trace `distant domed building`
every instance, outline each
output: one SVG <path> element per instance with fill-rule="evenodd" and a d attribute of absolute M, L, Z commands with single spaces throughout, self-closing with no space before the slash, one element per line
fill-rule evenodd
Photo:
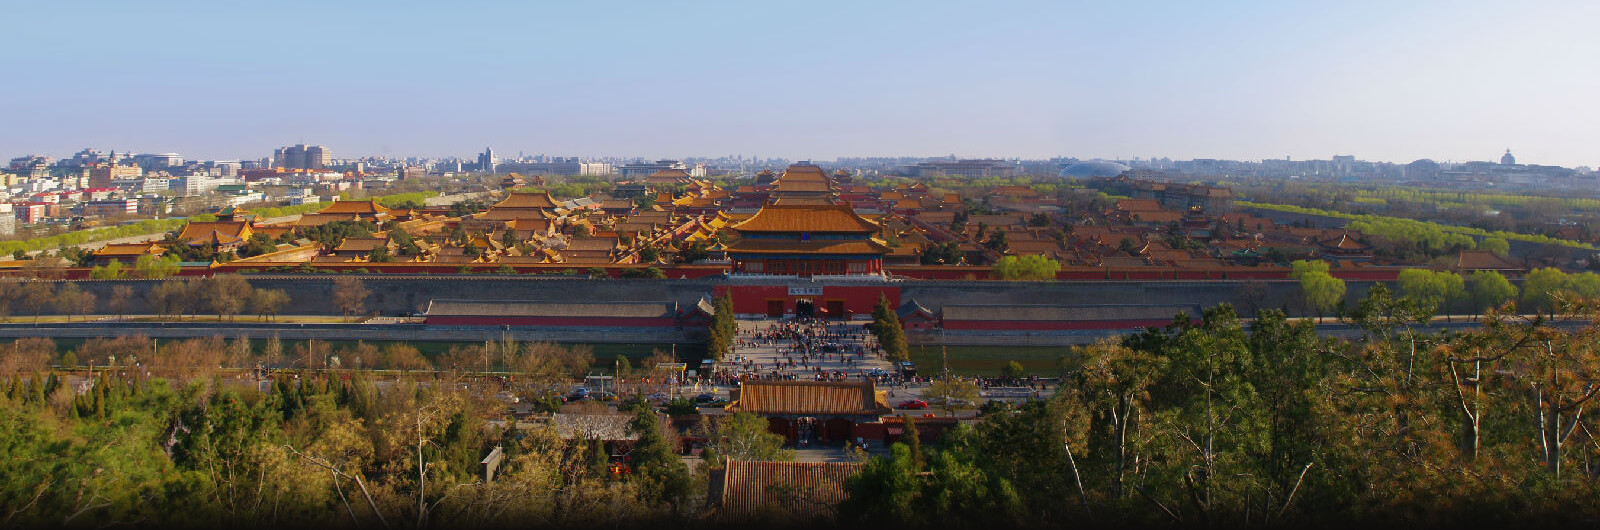
<path fill-rule="evenodd" d="M 1066 167 L 1059 173 L 1059 177 L 1068 178 L 1115 177 L 1133 168 L 1119 163 L 1103 161 L 1088 161 L 1073 164 Z"/>
<path fill-rule="evenodd" d="M 1505 153 L 1501 158 L 1501 165 L 1516 165 L 1516 159 L 1508 148 Z"/>
<path fill-rule="evenodd" d="M 1406 178 L 1419 179 L 1433 179 L 1439 176 L 1441 169 L 1440 165 L 1430 159 L 1419 159 L 1404 166 L 1404 175 Z"/>

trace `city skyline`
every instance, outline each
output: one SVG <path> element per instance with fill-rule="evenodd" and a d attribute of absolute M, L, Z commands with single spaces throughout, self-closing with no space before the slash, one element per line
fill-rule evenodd
<path fill-rule="evenodd" d="M 85 146 L 128 146 L 217 160 L 265 158 L 273 147 L 302 143 L 327 144 L 341 156 L 469 157 L 486 146 L 565 156 L 677 157 L 708 152 L 805 159 L 893 155 L 1025 158 L 1324 159 L 1338 153 L 1387 162 L 1493 160 L 1508 147 L 1525 163 L 1574 167 L 1600 164 L 1589 147 L 1600 134 L 1600 105 L 1586 96 L 1600 86 L 1600 74 L 1580 68 L 1600 56 L 1600 44 L 1582 25 L 1600 14 L 1600 6 L 1569 1 L 1502 5 L 1489 2 L 1267 6 L 1233 3 L 1203 5 L 1008 4 L 977 9 L 950 4 L 749 6 L 739 4 L 559 6 L 413 6 L 403 9 L 360 3 L 306 9 L 178 3 L 62 7 L 41 4 L 12 7 L 18 41 L 49 43 L 0 51 L 37 81 L 12 84 L 0 145 L 9 155 L 70 153 Z M 70 40 L 55 34 L 65 20 L 78 30 Z M 115 82 L 62 82 L 78 75 Z"/>
<path fill-rule="evenodd" d="M 223 158 L 185 155 L 181 152 L 166 151 L 159 154 L 146 150 L 113 149 L 91 146 L 59 152 L 0 153 L 0 158 L 12 157 L 14 161 L 40 155 L 64 163 L 83 153 L 117 154 L 124 160 L 140 157 L 159 157 L 194 163 L 205 162 L 231 163 L 242 162 L 262 162 L 274 167 L 305 168 L 303 163 L 284 164 L 285 151 L 293 147 L 317 149 L 326 160 L 323 164 L 379 159 L 402 163 L 409 160 L 454 161 L 482 164 L 487 150 L 496 161 L 508 161 L 570 158 L 574 160 L 613 161 L 694 160 L 707 161 L 740 158 L 750 161 L 782 165 L 799 160 L 834 165 L 845 165 L 862 160 L 980 160 L 1035 162 L 1056 160 L 1099 161 L 1134 163 L 1151 163 L 1163 160 L 1177 162 L 1209 160 L 1250 164 L 1287 161 L 1298 162 L 1316 161 L 1327 162 L 1347 157 L 1363 163 L 1402 165 L 1427 159 L 1442 164 L 1506 163 L 1509 154 L 1513 164 L 1529 166 L 1562 167 L 1592 171 L 1593 166 L 1561 166 L 1514 158 L 1518 155 L 1515 149 L 1506 149 L 1488 156 L 1465 160 L 1440 159 L 1425 157 L 1403 160 L 1372 160 L 1353 155 L 1336 154 L 1322 157 L 1233 159 L 1203 156 L 1187 159 L 1161 155 L 1130 157 L 1106 157 L 1063 154 L 1039 158 L 1011 156 L 964 156 L 958 153 L 942 155 L 906 155 L 884 154 L 822 158 L 793 157 L 782 154 L 685 154 L 649 157 L 637 155 L 611 154 L 568 157 L 562 154 L 525 152 L 497 154 L 493 145 L 474 153 L 440 155 L 436 156 L 353 154 L 329 155 L 329 146 L 300 144 L 272 149 L 268 156 L 237 158 Z"/>

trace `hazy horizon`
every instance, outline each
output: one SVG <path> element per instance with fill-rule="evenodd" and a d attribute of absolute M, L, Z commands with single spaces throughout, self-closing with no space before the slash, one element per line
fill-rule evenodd
<path fill-rule="evenodd" d="M 7 8 L 11 45 L 0 52 L 15 74 L 1 105 L 0 154 L 66 156 L 84 147 L 180 153 L 193 159 L 254 159 L 268 156 L 274 147 L 303 142 L 327 145 L 336 156 L 469 156 L 491 145 L 502 155 L 671 157 L 739 155 L 824 160 L 854 156 L 942 156 L 1023 158 L 1326 159 L 1336 154 L 1387 162 L 1496 160 L 1509 147 L 1521 163 L 1600 166 L 1591 146 L 1600 138 L 1600 73 L 1588 67 L 1600 59 L 1599 4 L 1579 2 L 1343 2 L 1334 4 L 1013 2 L 982 6 L 954 3 L 761 5 L 729 2 L 680 6 L 618 2 L 548 5 L 350 3 L 328 6 L 302 2 L 236 6 L 213 2 L 89 3 L 27 3 Z"/>

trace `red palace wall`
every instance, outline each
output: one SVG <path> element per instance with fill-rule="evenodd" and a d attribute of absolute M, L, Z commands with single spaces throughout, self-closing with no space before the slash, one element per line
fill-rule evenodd
<path fill-rule="evenodd" d="M 881 296 L 888 298 L 891 308 L 897 308 L 901 297 L 900 287 L 878 286 L 820 286 L 821 294 L 791 294 L 788 285 L 720 285 L 713 288 L 714 295 L 720 297 L 731 294 L 735 313 L 766 315 L 772 302 L 781 301 L 785 315 L 793 315 L 797 300 L 811 300 L 817 308 L 827 308 L 830 302 L 842 302 L 846 315 L 869 315 Z M 838 315 L 827 315 L 834 318 Z"/>

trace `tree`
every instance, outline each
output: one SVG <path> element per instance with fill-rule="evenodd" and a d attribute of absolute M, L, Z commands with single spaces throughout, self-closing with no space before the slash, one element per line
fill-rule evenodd
<path fill-rule="evenodd" d="M 211 277 L 202 282 L 202 297 L 207 305 L 218 317 L 219 322 L 226 316 L 231 321 L 233 316 L 242 311 L 251 300 L 253 296 L 253 288 L 245 278 L 237 274 L 224 274 Z"/>
<path fill-rule="evenodd" d="M 709 448 L 715 451 L 714 456 L 718 458 L 727 458 L 738 461 L 790 461 L 794 459 L 794 452 L 782 448 L 786 441 L 783 436 L 770 432 L 768 423 L 763 417 L 747 412 L 740 412 L 730 415 L 721 416 L 709 436 Z"/>
<path fill-rule="evenodd" d="M 1545 327 L 1536 331 L 1526 360 L 1529 364 L 1526 372 L 1538 427 L 1537 439 L 1546 471 L 1553 477 L 1560 478 L 1566 443 L 1579 429 L 1586 405 L 1600 393 L 1600 333 L 1600 328 L 1589 326 L 1579 333 L 1567 334 Z"/>
<path fill-rule="evenodd" d="M 388 247 L 380 245 L 369 252 L 367 257 L 369 263 L 386 263 L 393 262 L 394 260 Z"/>
<path fill-rule="evenodd" d="M 383 348 L 381 355 L 384 366 L 391 369 L 410 371 L 415 370 L 425 370 L 430 369 L 431 365 L 418 349 L 408 344 L 400 343 L 391 343 Z"/>
<path fill-rule="evenodd" d="M 258 319 L 264 319 L 270 316 L 273 321 L 281 309 L 290 303 L 290 296 L 282 289 L 258 289 L 253 292 L 250 301 L 251 310 L 258 315 Z"/>
<path fill-rule="evenodd" d="M 340 277 L 333 280 L 333 296 L 335 304 L 347 319 L 365 312 L 365 301 L 371 294 L 362 281 L 352 277 Z"/>
<path fill-rule="evenodd" d="M 69 322 L 73 314 L 82 316 L 94 312 L 96 297 L 93 293 L 83 291 L 76 283 L 66 282 L 56 292 L 54 298 L 54 305 L 58 312 L 67 315 Z"/>
<path fill-rule="evenodd" d="M 371 235 L 374 227 L 372 223 L 359 220 L 341 220 L 327 223 L 318 226 L 299 229 L 303 236 L 317 243 L 326 250 L 330 251 L 340 246 L 346 238 L 365 238 Z"/>
<path fill-rule="evenodd" d="M 1009 250 L 1009 244 L 1005 230 L 995 230 L 984 243 L 984 246 L 990 250 L 1003 253 Z"/>
<path fill-rule="evenodd" d="M 896 313 L 891 307 L 885 295 L 880 294 L 880 299 L 872 311 L 872 321 L 870 328 L 876 336 L 886 359 L 892 362 L 900 362 L 909 360 L 909 347 L 901 324 Z"/>
<path fill-rule="evenodd" d="M 1026 369 L 1018 362 L 1013 360 L 1007 362 L 1002 369 L 1002 376 L 1008 380 L 1012 381 L 1016 381 L 1026 377 Z"/>
<path fill-rule="evenodd" d="M 0 321 L 8 320 L 12 314 L 14 304 L 21 299 L 21 280 L 14 277 L 0 277 Z"/>
<path fill-rule="evenodd" d="M 93 259 L 93 254 L 76 246 L 60 248 L 57 253 L 57 257 L 64 259 L 69 262 L 71 266 L 80 267 L 84 267 L 89 266 Z"/>
<path fill-rule="evenodd" d="M 890 458 L 875 458 L 857 475 L 845 481 L 850 497 L 839 506 L 840 519 L 849 527 L 888 527 L 892 528 L 947 527 L 972 528 L 987 526 L 1000 527 L 1017 527 L 1023 508 L 1017 490 L 1005 479 L 993 476 L 973 462 L 969 455 L 946 451 L 935 454 L 924 471 L 916 464 L 910 448 L 903 444 L 893 444 Z"/>
<path fill-rule="evenodd" d="M 113 260 L 103 266 L 96 266 L 91 269 L 90 279 L 123 279 L 128 274 L 124 271 L 120 260 Z"/>
<path fill-rule="evenodd" d="M 34 280 L 23 283 L 20 289 L 19 298 L 24 309 L 34 314 L 36 324 L 41 312 L 46 308 L 53 304 L 55 299 L 52 284 L 38 280 Z"/>
<path fill-rule="evenodd" d="M 993 266 L 992 273 L 995 277 L 1004 280 L 1026 280 L 1033 281 L 1054 280 L 1061 267 L 1060 262 L 1038 255 L 1030 255 L 1026 256 L 1004 256 Z"/>
<path fill-rule="evenodd" d="M 1450 303 L 1463 298 L 1465 292 L 1464 283 L 1461 277 L 1453 272 L 1411 268 L 1401 271 L 1398 277 L 1398 282 L 1405 296 L 1418 304 L 1418 308 L 1424 313 L 1424 321 L 1441 310 L 1448 311 Z"/>
<path fill-rule="evenodd" d="M 151 288 L 148 294 L 148 304 L 155 309 L 158 316 L 171 316 L 180 318 L 195 302 L 188 283 L 177 280 L 166 280 Z"/>
<path fill-rule="evenodd" d="M 1315 272 L 1328 273 L 1329 269 L 1329 264 L 1325 261 L 1318 260 L 1314 261 L 1298 260 L 1291 263 L 1292 269 L 1290 278 L 1298 280 L 1307 274 Z"/>
<path fill-rule="evenodd" d="M 261 358 L 262 362 L 269 366 L 273 366 L 282 363 L 284 359 L 284 347 L 282 341 L 276 332 L 268 337 L 263 346 L 261 352 Z"/>
<path fill-rule="evenodd" d="M 924 396 L 930 397 L 930 403 L 943 406 L 946 410 L 969 409 L 977 407 L 981 398 L 981 391 L 975 382 L 956 378 L 935 379 L 924 392 Z"/>
<path fill-rule="evenodd" d="M 652 245 L 647 245 L 639 250 L 639 261 L 642 263 L 654 263 L 658 261 L 660 257 L 660 253 L 659 249 Z"/>
<path fill-rule="evenodd" d="M 1247 280 L 1238 285 L 1232 304 L 1246 316 L 1254 316 L 1259 313 L 1269 294 L 1266 284 L 1258 280 Z"/>
<path fill-rule="evenodd" d="M 1435 272 L 1435 282 L 1438 286 L 1441 306 L 1446 313 L 1447 322 L 1451 321 L 1453 312 L 1468 296 L 1465 285 L 1465 280 L 1460 274 L 1450 271 Z"/>
<path fill-rule="evenodd" d="M 171 254 L 161 257 L 145 254 L 136 259 L 134 268 L 136 277 L 147 279 L 161 279 L 173 276 L 180 270 L 180 258 L 176 255 Z"/>
<path fill-rule="evenodd" d="M 632 371 L 631 361 L 625 356 L 618 356 L 615 361 L 615 376 L 619 379 L 618 383 L 620 384 L 620 379 L 628 377 L 628 376 Z"/>
<path fill-rule="evenodd" d="M 118 285 L 113 287 L 111 295 L 107 302 L 108 308 L 116 314 L 118 319 L 121 320 L 131 305 L 133 300 L 133 291 L 131 287 L 126 285 Z"/>
<path fill-rule="evenodd" d="M 923 249 L 919 256 L 922 265 L 959 265 L 965 255 L 957 242 L 951 241 L 944 244 L 932 244 Z"/>
<path fill-rule="evenodd" d="M 688 244 L 679 251 L 678 258 L 685 263 L 693 263 L 710 258 L 710 248 L 708 243 L 704 240 L 699 240 Z"/>
<path fill-rule="evenodd" d="M 732 304 L 731 295 L 725 295 L 714 299 L 712 309 L 713 313 L 708 332 L 707 354 L 713 358 L 719 361 L 729 352 L 737 337 L 737 325 Z"/>
<path fill-rule="evenodd" d="M 687 468 L 676 452 L 674 445 L 667 435 L 656 412 L 650 406 L 639 406 L 628 424 L 628 432 L 639 437 L 632 451 L 634 479 L 640 486 L 645 497 L 652 502 L 669 504 L 675 513 L 687 499 L 692 485 Z"/>
<path fill-rule="evenodd" d="M 277 249 L 271 238 L 265 234 L 257 233 L 252 235 L 248 241 L 237 250 L 237 257 L 244 258 L 258 256 L 270 253 Z"/>
<path fill-rule="evenodd" d="M 1570 277 L 1567 273 L 1555 268 L 1546 267 L 1533 270 L 1526 275 L 1522 288 L 1521 307 L 1526 310 L 1541 311 L 1552 311 L 1556 308 L 1558 300 L 1570 281 Z"/>
<path fill-rule="evenodd" d="M 1137 239 L 1130 237 L 1124 237 L 1119 242 L 1118 247 L 1119 251 L 1123 252 L 1129 255 L 1137 255 L 1140 248 L 1140 243 Z"/>
<path fill-rule="evenodd" d="M 1343 281 L 1324 272 L 1312 270 L 1299 276 L 1300 285 L 1307 305 L 1316 311 L 1320 320 L 1324 314 L 1337 308 L 1343 300 L 1346 291 L 1346 287 Z"/>
<path fill-rule="evenodd" d="M 1469 290 L 1474 312 L 1480 314 L 1487 309 L 1493 308 L 1517 298 L 1518 290 L 1512 283 L 1497 271 L 1476 271 L 1468 277 Z"/>
<path fill-rule="evenodd" d="M 1590 271 L 1586 271 L 1570 275 L 1565 289 L 1578 299 L 1593 301 L 1600 298 L 1600 274 Z"/>
<path fill-rule="evenodd" d="M 1139 432 L 1147 428 L 1151 420 L 1148 409 L 1151 400 L 1150 389 L 1166 370 L 1166 361 L 1159 357 L 1106 340 L 1080 350 L 1084 362 L 1078 383 L 1096 418 L 1106 424 L 1112 453 L 1113 469 L 1111 491 L 1112 498 L 1119 499 L 1127 495 L 1125 481 L 1133 470 L 1133 464 L 1138 458 L 1135 453 Z"/>
<path fill-rule="evenodd" d="M 389 231 L 389 241 L 396 246 L 396 253 L 400 256 L 416 256 L 421 254 L 421 248 L 415 241 L 414 237 L 403 229 L 397 227 Z"/>
<path fill-rule="evenodd" d="M 1324 387 L 1328 370 L 1328 356 L 1314 324 L 1303 320 L 1291 324 L 1281 310 L 1264 310 L 1252 322 L 1245 343 L 1254 365 L 1245 372 L 1248 381 L 1259 394 L 1261 427 L 1265 432 L 1266 449 L 1246 447 L 1244 452 L 1263 473 L 1267 506 L 1288 506 L 1311 466 L 1325 466 L 1327 431 L 1324 407 L 1327 399 Z"/>

